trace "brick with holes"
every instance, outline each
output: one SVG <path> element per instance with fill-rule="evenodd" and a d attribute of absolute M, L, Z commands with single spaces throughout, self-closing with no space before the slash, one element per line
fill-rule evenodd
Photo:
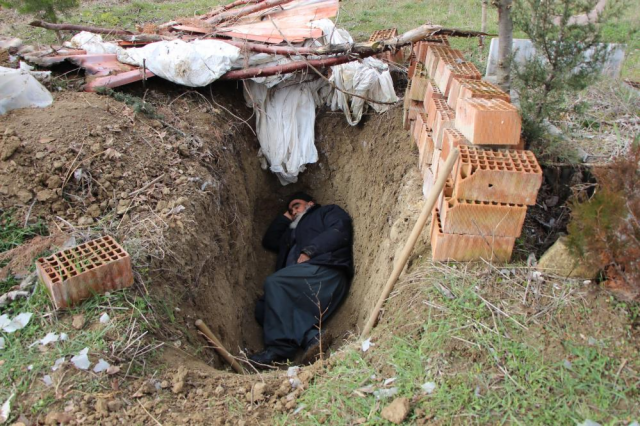
<path fill-rule="evenodd" d="M 501 99 L 493 99 L 471 98 L 464 99 L 460 98 L 456 106 L 456 115 L 455 126 L 473 145 L 516 145 L 520 142 L 521 124 L 521 118 L 517 108 L 511 104 Z"/>

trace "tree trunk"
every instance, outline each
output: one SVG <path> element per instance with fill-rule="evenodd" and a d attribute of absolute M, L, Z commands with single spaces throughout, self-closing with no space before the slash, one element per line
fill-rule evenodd
<path fill-rule="evenodd" d="M 486 32 L 487 11 L 488 1 L 489 0 L 482 0 L 481 19 L 481 32 Z"/>
<path fill-rule="evenodd" d="M 499 17 L 499 41 L 498 56 L 497 79 L 497 84 L 508 93 L 510 89 L 510 74 L 513 37 L 513 24 L 511 14 L 511 9 L 513 0 L 498 0 L 497 5 Z"/>

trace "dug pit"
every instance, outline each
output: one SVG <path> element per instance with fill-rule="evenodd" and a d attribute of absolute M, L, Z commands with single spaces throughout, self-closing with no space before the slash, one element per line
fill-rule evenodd
<path fill-rule="evenodd" d="M 258 143 L 249 126 L 241 125 L 223 141 L 222 155 L 217 168 L 210 168 L 211 185 L 220 190 L 198 196 L 192 203 L 193 221 L 170 233 L 171 255 L 152 267 L 154 283 L 162 283 L 164 293 L 179 310 L 179 317 L 195 336 L 194 321 L 200 317 L 232 354 L 251 353 L 262 349 L 262 331 L 254 319 L 254 307 L 265 277 L 274 271 L 275 255 L 262 248 L 261 239 L 271 221 L 284 212 L 286 196 L 298 190 L 303 190 L 313 195 L 320 204 L 338 204 L 352 215 L 354 227 L 354 255 L 356 271 L 347 299 L 326 327 L 334 337 L 337 345 L 352 333 L 357 333 L 364 323 L 391 271 L 396 253 L 401 249 L 409 230 L 410 219 L 418 214 L 422 201 L 422 180 L 415 166 L 416 155 L 407 132 L 401 128 L 401 106 L 386 113 L 368 115 L 359 126 L 349 126 L 341 113 L 320 112 L 316 120 L 316 143 L 320 159 L 302 174 L 298 183 L 282 187 L 274 174 L 261 169 L 257 156 Z M 213 351 L 206 351 L 204 359 L 218 367 L 224 365 Z M 425 242 L 421 242 L 413 259 L 425 251 Z M 203 138 L 205 144 L 218 145 L 221 141 Z M 243 117 L 251 116 L 250 109 L 237 113 Z"/>

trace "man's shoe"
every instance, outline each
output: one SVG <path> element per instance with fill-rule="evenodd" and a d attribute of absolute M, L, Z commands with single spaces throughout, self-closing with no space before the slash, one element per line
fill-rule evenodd
<path fill-rule="evenodd" d="M 286 358 L 279 355 L 274 352 L 271 348 L 267 347 L 262 351 L 250 356 L 249 360 L 255 367 L 260 369 L 264 369 L 268 368 L 277 362 L 281 362 L 286 361 Z"/>
<path fill-rule="evenodd" d="M 330 333 L 323 331 L 316 336 L 305 346 L 303 355 L 301 359 L 301 364 L 312 364 L 320 357 L 321 353 L 325 353 L 331 344 L 332 344 L 333 338 Z"/>

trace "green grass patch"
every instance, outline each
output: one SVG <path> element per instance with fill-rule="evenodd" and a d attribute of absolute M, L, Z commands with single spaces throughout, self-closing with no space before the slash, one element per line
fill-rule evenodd
<path fill-rule="evenodd" d="M 490 286 L 504 286 L 496 273 L 491 284 L 459 275 L 443 274 L 428 269 L 428 281 L 420 283 L 411 297 L 396 296 L 396 300 L 411 300 L 414 308 L 387 306 L 387 316 L 393 315 L 386 324 L 382 324 L 372 339 L 375 345 L 365 353 L 356 344 L 340 353 L 325 374 L 301 396 L 300 403 L 306 405 L 300 414 L 280 417 L 279 423 L 312 424 L 349 424 L 364 419 L 366 424 L 387 424 L 380 416 L 380 411 L 391 399 L 378 400 L 367 392 L 373 389 L 397 388 L 397 395 L 409 398 L 412 402 L 408 425 L 430 420 L 440 424 L 576 424 L 588 419 L 605 424 L 627 424 L 637 419 L 640 408 L 637 371 L 640 367 L 637 357 L 623 361 L 622 346 L 632 344 L 605 338 L 586 340 L 580 336 L 582 324 L 563 323 L 566 314 L 579 311 L 575 300 L 561 297 L 552 303 L 553 316 L 544 321 L 528 321 L 530 316 L 512 311 L 504 305 L 502 296 L 491 298 Z M 446 298 L 432 285 L 433 281 L 443 283 L 454 293 L 455 299 Z M 427 382 L 434 382 L 436 386 L 434 393 L 426 394 L 420 387 Z M 508 317 L 484 303 L 483 298 L 507 313 Z M 384 386 L 383 380 L 396 377 L 394 383 Z M 631 354 L 636 349 L 628 345 Z"/>
<path fill-rule="evenodd" d="M 14 216 L 14 212 L 10 210 L 1 212 L 0 217 L 0 253 L 10 250 L 22 244 L 26 241 L 38 235 L 48 235 L 46 224 L 43 221 L 39 220 L 34 224 L 29 224 L 26 227 L 17 220 Z"/>

